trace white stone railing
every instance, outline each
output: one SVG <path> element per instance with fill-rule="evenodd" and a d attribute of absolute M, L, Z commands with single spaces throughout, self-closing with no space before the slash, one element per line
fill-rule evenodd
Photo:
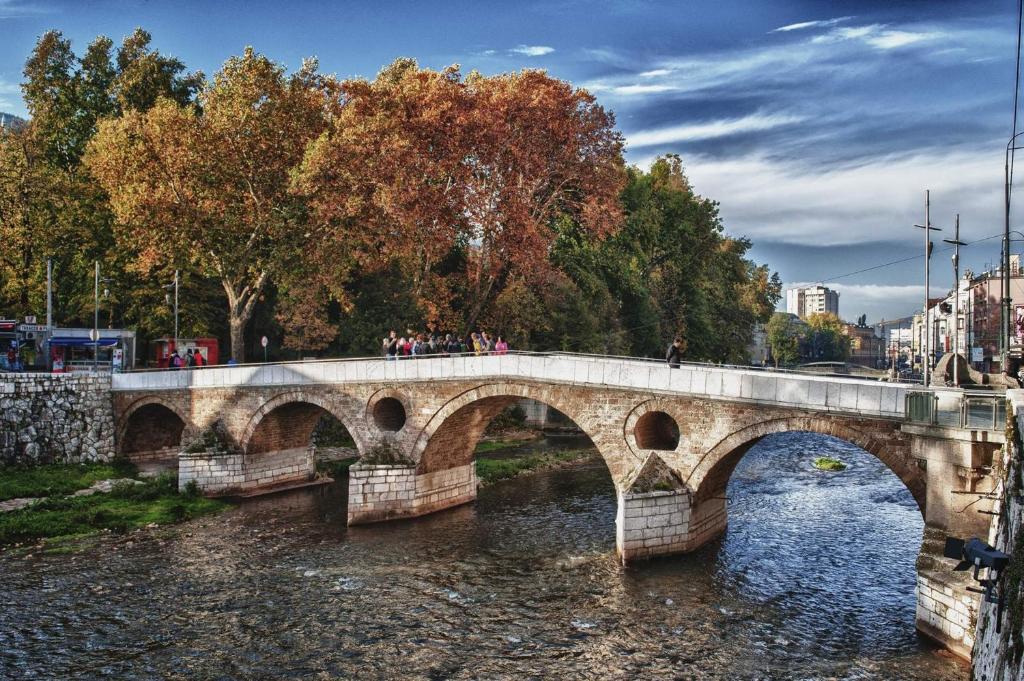
<path fill-rule="evenodd" d="M 577 355 L 508 354 L 484 356 L 438 356 L 390 361 L 381 359 L 327 360 L 261 365 L 220 366 L 178 371 L 143 371 L 112 375 L 113 391 L 137 391 L 315 385 L 378 382 L 517 379 L 566 384 L 598 386 L 735 401 L 750 402 L 877 417 L 904 419 L 906 392 L 914 386 L 851 378 L 706 365 L 686 364 L 676 368 L 648 360 Z"/>

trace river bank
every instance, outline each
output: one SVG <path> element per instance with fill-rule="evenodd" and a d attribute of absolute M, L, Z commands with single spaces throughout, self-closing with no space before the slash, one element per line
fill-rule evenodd
<path fill-rule="evenodd" d="M 70 540 L 100 533 L 124 534 L 133 530 L 173 524 L 217 512 L 228 507 L 224 502 L 202 497 L 197 489 L 178 492 L 176 474 L 167 474 L 146 478 L 140 477 L 135 467 L 126 462 L 86 464 L 55 464 L 26 468 L 7 468 L 0 471 L 0 506 L 11 509 L 0 513 L 0 548 L 32 543 L 63 545 Z"/>

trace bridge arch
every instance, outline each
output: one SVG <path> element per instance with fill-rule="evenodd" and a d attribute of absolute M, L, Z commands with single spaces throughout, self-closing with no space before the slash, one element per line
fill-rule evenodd
<path fill-rule="evenodd" d="M 353 397 L 334 395 L 326 396 L 299 390 L 294 390 L 278 394 L 261 405 L 249 420 L 238 442 L 242 450 L 248 455 L 280 450 L 304 448 L 309 445 L 313 432 L 323 415 L 333 416 L 348 430 L 360 455 L 366 451 L 363 431 L 355 427 L 358 407 Z"/>
<path fill-rule="evenodd" d="M 892 442 L 899 429 L 895 424 L 891 433 L 876 432 L 869 434 L 836 418 L 810 417 L 790 417 L 762 421 L 737 430 L 720 441 L 705 453 L 685 481 L 692 493 L 695 504 L 717 497 L 723 497 L 729 480 L 738 463 L 750 448 L 767 435 L 785 432 L 808 432 L 831 436 L 851 443 L 873 455 L 889 468 L 907 487 L 924 516 L 926 500 L 926 485 L 924 473 L 910 456 L 909 442 Z"/>
<path fill-rule="evenodd" d="M 439 408 L 418 434 L 411 451 L 413 458 L 417 462 L 417 472 L 423 474 L 470 464 L 474 459 L 475 447 L 490 421 L 507 407 L 524 398 L 544 403 L 560 411 L 573 421 L 592 442 L 606 464 L 616 485 L 641 459 L 623 446 L 609 452 L 607 439 L 601 437 L 600 429 L 577 408 L 562 390 L 545 386 L 507 382 L 480 385 L 457 395 Z"/>
<path fill-rule="evenodd" d="M 117 450 L 119 454 L 130 458 L 142 454 L 178 448 L 192 432 L 189 421 L 173 403 L 168 403 L 156 396 L 147 396 L 137 400 L 126 409 L 120 420 L 116 434 Z"/>

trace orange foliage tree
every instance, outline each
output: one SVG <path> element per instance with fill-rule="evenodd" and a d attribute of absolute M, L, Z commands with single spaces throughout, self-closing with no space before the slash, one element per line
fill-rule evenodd
<path fill-rule="evenodd" d="M 85 155 L 88 168 L 108 193 L 116 217 L 118 246 L 133 251 L 135 267 L 145 273 L 170 264 L 195 270 L 219 280 L 227 297 L 232 356 L 241 361 L 245 355 L 244 330 L 268 282 L 291 267 L 320 236 L 305 220 L 301 198 L 289 192 L 290 174 L 302 158 L 308 143 L 322 132 L 340 103 L 337 82 L 318 74 L 316 61 L 307 61 L 298 72 L 286 76 L 285 69 L 247 47 L 242 56 L 230 58 L 199 94 L 197 105 L 183 105 L 162 97 L 149 111 L 127 110 L 121 118 L 103 120 Z"/>
<path fill-rule="evenodd" d="M 621 135 L 614 130 L 614 117 L 597 104 L 590 94 L 536 70 L 486 77 L 474 72 L 463 78 L 456 66 L 439 71 L 420 69 L 414 60 L 401 59 L 384 69 L 374 81 L 354 80 L 343 83 L 344 106 L 325 134 L 312 144 L 296 177 L 295 188 L 310 199 L 312 210 L 328 232 L 348 239 L 354 230 L 360 233 L 359 259 L 369 266 L 397 261 L 411 276 L 415 295 L 429 316 L 428 325 L 462 323 L 471 328 L 511 275 L 531 284 L 550 267 L 548 254 L 560 221 L 570 219 L 589 234 L 601 239 L 622 224 L 619 196 L 625 182 Z M 453 282 L 462 282 L 461 320 L 452 309 Z"/>

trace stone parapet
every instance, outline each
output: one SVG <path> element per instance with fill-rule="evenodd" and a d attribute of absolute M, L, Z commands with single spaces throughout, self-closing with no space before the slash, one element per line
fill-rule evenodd
<path fill-rule="evenodd" d="M 385 361 L 381 359 L 336 360 L 205 368 L 189 371 L 156 371 L 115 374 L 113 379 L 115 391 L 153 391 L 191 389 L 271 387 L 398 382 L 461 380 L 486 378 L 536 380 L 564 384 L 599 386 L 669 394 L 694 395 L 713 399 L 802 408 L 820 412 L 854 414 L 879 418 L 904 419 L 904 399 L 909 386 L 858 379 L 690 364 L 673 369 L 664 363 L 622 358 L 553 354 L 544 355 L 516 354 L 481 356 L 438 356 L 402 361 Z"/>
<path fill-rule="evenodd" d="M 115 454 L 113 413 L 110 376 L 85 374 L 2 374 L 0 378 L 0 463 L 8 465 L 33 465 L 47 463 L 72 463 L 110 460 Z"/>

